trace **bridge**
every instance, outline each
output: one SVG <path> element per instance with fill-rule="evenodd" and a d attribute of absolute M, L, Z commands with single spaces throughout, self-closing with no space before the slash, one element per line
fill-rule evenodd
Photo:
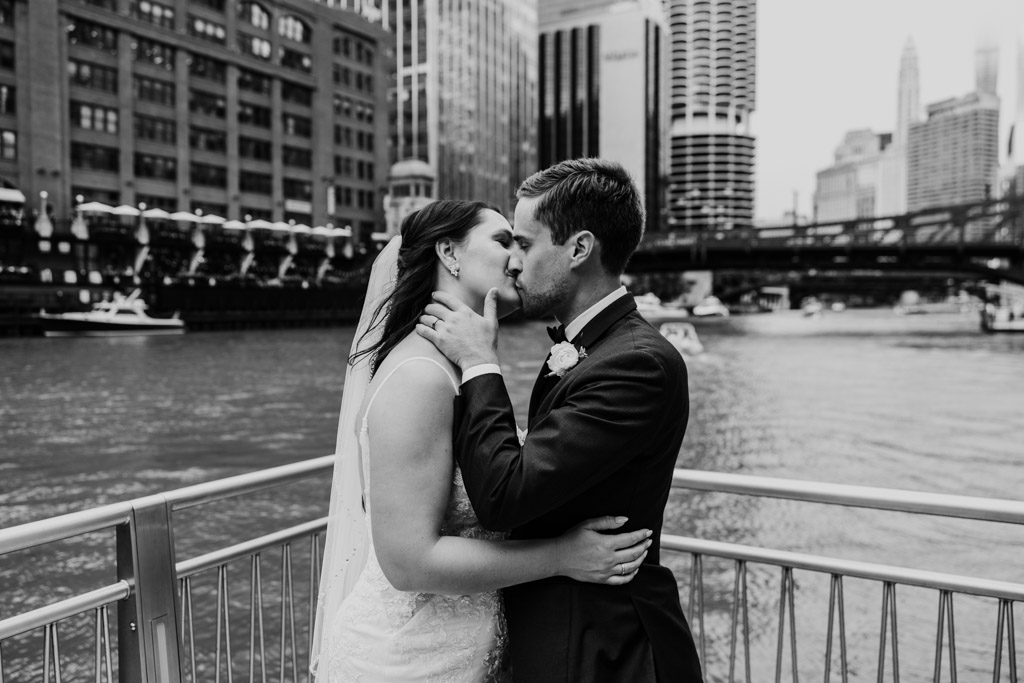
<path fill-rule="evenodd" d="M 898 271 L 959 272 L 1024 284 L 1024 196 L 1001 200 L 932 208 L 896 216 L 854 219 L 846 221 L 760 228 L 754 227 L 696 233 L 671 232 L 648 235 L 633 256 L 628 270 L 633 273 L 645 273 L 696 270 Z"/>

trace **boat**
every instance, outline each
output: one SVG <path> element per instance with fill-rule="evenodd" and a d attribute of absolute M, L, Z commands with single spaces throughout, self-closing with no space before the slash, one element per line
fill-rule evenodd
<path fill-rule="evenodd" d="M 814 297 L 807 297 L 801 301 L 800 309 L 804 317 L 821 317 L 824 307 L 821 301 Z"/>
<path fill-rule="evenodd" d="M 729 317 L 729 310 L 716 296 L 709 296 L 704 299 L 692 309 L 692 315 L 699 317 L 712 317 L 716 316 L 725 317 Z"/>
<path fill-rule="evenodd" d="M 177 317 L 167 318 L 152 318 L 146 312 L 147 305 L 140 297 L 140 290 L 135 290 L 128 296 L 116 293 L 113 301 L 101 301 L 94 303 L 90 311 L 49 314 L 42 310 L 38 316 L 45 337 L 92 336 L 124 336 L 181 334 L 185 332 L 184 322 Z"/>
<path fill-rule="evenodd" d="M 1000 285 L 986 285 L 986 301 L 981 313 L 981 329 L 986 332 L 1024 332 L 1024 287 L 1014 284 L 1004 283 Z"/>
<path fill-rule="evenodd" d="M 661 325 L 659 331 L 682 355 L 687 356 L 697 355 L 704 352 L 704 348 L 697 334 L 696 330 L 692 324 L 683 322 L 669 322 Z"/>
<path fill-rule="evenodd" d="M 651 324 L 657 326 L 664 323 L 681 321 L 689 317 L 689 312 L 684 308 L 675 308 L 662 304 L 661 300 L 653 293 L 649 293 L 635 297 L 638 312 Z"/>

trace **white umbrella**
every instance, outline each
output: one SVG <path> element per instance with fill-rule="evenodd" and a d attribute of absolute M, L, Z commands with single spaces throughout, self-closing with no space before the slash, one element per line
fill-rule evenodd
<path fill-rule="evenodd" d="M 293 233 L 298 234 L 311 234 L 312 230 L 309 225 L 302 224 L 298 224 L 292 227 Z"/>
<path fill-rule="evenodd" d="M 241 230 L 247 228 L 246 224 L 240 221 L 236 220 L 228 220 L 221 225 L 222 229 L 233 230 Z"/>
<path fill-rule="evenodd" d="M 317 236 L 322 236 L 324 237 L 331 236 L 333 229 L 322 226 L 317 226 L 312 229 L 311 234 Z"/>
<path fill-rule="evenodd" d="M 201 217 L 200 222 L 204 224 L 209 224 L 220 225 L 224 223 L 226 219 L 222 217 L 215 214 L 206 214 Z"/>
<path fill-rule="evenodd" d="M 139 216 L 141 212 L 138 208 L 128 205 L 121 205 L 109 211 L 113 214 L 121 216 Z"/>
<path fill-rule="evenodd" d="M 142 216 L 146 218 L 169 219 L 171 214 L 164 210 L 159 208 L 151 208 L 153 209 L 148 209 L 142 212 Z"/>
<path fill-rule="evenodd" d="M 186 211 L 179 211 L 169 215 L 169 219 L 177 221 L 194 222 L 199 222 L 201 221 L 200 217 Z"/>
<path fill-rule="evenodd" d="M 340 228 L 336 227 L 331 230 L 330 236 L 335 238 L 342 237 L 352 237 L 352 230 L 349 228 Z"/>
<path fill-rule="evenodd" d="M 373 232 L 370 236 L 372 240 L 379 241 L 387 241 L 391 238 L 387 233 L 381 232 Z"/>
<path fill-rule="evenodd" d="M 247 225 L 250 229 L 272 229 L 273 224 L 266 220 L 262 219 L 255 219 L 248 222 Z"/>
<path fill-rule="evenodd" d="M 271 227 L 272 230 L 280 232 L 291 232 L 291 225 L 282 221 L 279 221 L 272 224 Z"/>
<path fill-rule="evenodd" d="M 110 206 L 96 201 L 80 204 L 77 208 L 78 210 L 86 212 L 91 212 L 110 213 L 114 209 Z"/>

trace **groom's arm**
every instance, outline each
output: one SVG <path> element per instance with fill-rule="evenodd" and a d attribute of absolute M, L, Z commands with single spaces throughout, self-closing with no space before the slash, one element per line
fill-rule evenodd
<path fill-rule="evenodd" d="M 674 368 L 664 365 L 651 353 L 637 352 L 574 369 L 580 376 L 558 380 L 576 382 L 565 404 L 533 423 L 524 445 L 519 444 L 511 401 L 500 374 L 483 374 L 464 383 L 457 402 L 454 435 L 455 453 L 475 512 L 485 527 L 499 531 L 518 527 L 554 509 L 618 470 L 651 442 L 667 413 L 660 409 L 672 385 L 685 381 Z"/>

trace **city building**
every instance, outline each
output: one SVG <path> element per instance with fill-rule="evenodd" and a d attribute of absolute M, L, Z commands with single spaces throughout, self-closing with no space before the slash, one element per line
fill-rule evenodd
<path fill-rule="evenodd" d="M 1024 196 L 1024 36 L 1020 36 L 1016 48 L 1016 105 L 1009 131 L 1007 146 L 1007 153 L 1000 170 L 1000 190 L 1003 195 Z"/>
<path fill-rule="evenodd" d="M 583 157 L 604 157 L 621 163 L 633 176 L 645 201 L 648 231 L 664 228 L 667 155 L 663 141 L 667 139 L 668 125 L 667 79 L 668 27 L 660 0 L 547 0 L 541 4 L 539 16 L 540 46 L 539 106 L 540 110 L 539 155 L 541 168 L 562 160 Z"/>
<path fill-rule="evenodd" d="M 755 140 L 751 132 L 750 118 L 755 107 L 756 1 L 752 0 L 666 0 L 671 36 L 671 138 L 668 224 L 673 230 L 710 230 L 753 225 Z"/>
<path fill-rule="evenodd" d="M 855 218 L 896 215 L 899 211 L 898 185 L 896 179 L 898 159 L 894 154 L 893 135 L 889 133 L 878 133 L 866 129 L 847 132 L 842 144 L 835 151 L 833 166 L 818 172 L 814 201 L 814 222 L 842 221 Z"/>
<path fill-rule="evenodd" d="M 908 38 L 901 56 L 898 84 L 898 100 L 897 121 L 893 136 L 893 143 L 890 151 L 893 181 L 895 185 L 888 194 L 895 200 L 894 206 L 884 208 L 885 213 L 902 214 L 907 211 L 907 148 L 910 126 L 920 121 L 922 112 L 920 101 L 920 79 L 917 52 L 912 40 Z"/>
<path fill-rule="evenodd" d="M 231 219 L 253 219 L 351 227 L 359 235 L 383 228 L 383 192 L 389 167 L 387 97 L 393 67 L 393 35 L 353 12 L 302 0 L 0 0 L 0 185 L 25 196 L 29 211 L 42 208 L 38 198 L 46 192 L 45 211 L 66 220 L 80 201 L 201 212 Z"/>
<path fill-rule="evenodd" d="M 388 21 L 395 33 L 397 74 L 391 107 L 394 117 L 393 162 L 416 157 L 430 165 L 437 173 L 437 196 L 442 199 L 469 198 L 487 201 L 510 213 L 518 183 L 537 169 L 537 17 L 535 0 L 477 0 L 457 3 L 434 0 L 388 0 L 386 10 L 381 10 L 381 23 Z M 359 2 L 364 12 L 377 6 L 367 2 Z"/>
<path fill-rule="evenodd" d="M 998 145 L 999 98 L 993 94 L 975 92 L 959 98 L 952 98 L 927 106 L 927 120 L 911 125 L 908 143 L 908 210 L 913 211 L 930 207 L 982 201 L 994 195 L 999 156 Z"/>

